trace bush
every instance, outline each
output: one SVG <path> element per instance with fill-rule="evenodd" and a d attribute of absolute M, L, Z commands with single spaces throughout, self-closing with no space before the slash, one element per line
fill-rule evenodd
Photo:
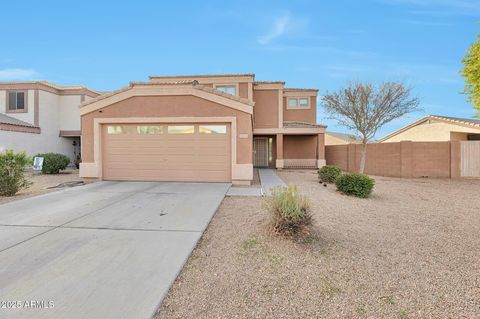
<path fill-rule="evenodd" d="M 0 196 L 12 196 L 16 194 L 21 188 L 26 188 L 32 184 L 24 177 L 24 170 L 29 164 L 31 160 L 24 152 L 16 153 L 15 154 L 12 150 L 8 150 L 3 153 L 0 153 Z"/>
<path fill-rule="evenodd" d="M 67 156 L 62 154 L 54 153 L 47 153 L 43 154 L 39 154 L 35 156 L 38 157 L 43 157 L 44 159 L 42 170 L 42 173 L 47 174 L 58 174 L 60 170 L 64 170 L 68 165 L 70 162 L 70 158 Z"/>
<path fill-rule="evenodd" d="M 289 237 L 293 237 L 307 234 L 312 222 L 312 217 L 310 211 L 310 206 L 309 201 L 306 197 L 299 194 L 295 185 L 288 185 L 288 187 L 282 187 L 273 189 L 271 197 L 266 197 L 264 201 L 264 208 L 271 214 L 272 227 L 274 232 L 283 236 Z"/>
<path fill-rule="evenodd" d="M 373 189 L 375 183 L 374 179 L 370 178 L 368 175 L 356 173 L 349 173 L 340 176 L 337 180 L 336 183 L 337 190 L 349 195 L 353 195 L 357 197 L 363 198 L 367 198 L 371 193 Z"/>
<path fill-rule="evenodd" d="M 319 169 L 318 174 L 320 182 L 327 183 L 335 183 L 338 177 L 342 174 L 342 170 L 338 167 L 333 165 L 326 165 Z"/>

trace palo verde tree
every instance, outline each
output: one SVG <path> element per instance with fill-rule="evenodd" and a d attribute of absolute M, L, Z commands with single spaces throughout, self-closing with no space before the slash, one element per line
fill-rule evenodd
<path fill-rule="evenodd" d="M 472 44 L 463 60 L 464 68 L 460 71 L 465 80 L 466 86 L 465 84 L 464 93 L 468 95 L 468 101 L 473 103 L 473 108 L 480 111 L 480 35 L 476 41 Z M 476 115 L 480 117 L 480 113 Z"/>
<path fill-rule="evenodd" d="M 402 83 L 390 82 L 386 82 L 378 86 L 368 83 L 351 83 L 346 87 L 336 92 L 326 94 L 322 99 L 322 105 L 329 118 L 337 120 L 339 124 L 354 132 L 357 137 L 361 139 L 362 143 L 362 147 L 360 167 L 360 173 L 364 172 L 365 167 L 367 143 L 372 139 L 380 128 L 387 123 L 408 113 L 420 110 L 418 98 L 413 96 L 410 88 L 405 87 Z"/>

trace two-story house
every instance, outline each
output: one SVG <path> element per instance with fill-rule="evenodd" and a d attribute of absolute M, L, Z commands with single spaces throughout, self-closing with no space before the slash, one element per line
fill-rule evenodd
<path fill-rule="evenodd" d="M 98 96 L 100 94 L 82 86 L 60 86 L 44 81 L 32 81 L 30 82 L 0 82 L 0 152 L 9 149 L 16 151 L 24 151 L 31 156 L 39 153 L 50 152 L 62 153 L 68 156 L 73 160 L 80 156 L 81 131 L 79 105 L 83 102 Z"/>
<path fill-rule="evenodd" d="M 253 177 L 253 167 L 268 167 L 285 168 L 289 167 L 316 168 L 325 164 L 324 147 L 325 126 L 316 124 L 316 107 L 317 89 L 285 88 L 285 82 L 256 82 L 253 74 L 236 74 L 232 75 L 167 76 L 151 76 L 149 82 L 133 83 L 126 87 L 82 103 L 80 110 L 82 125 L 82 161 L 79 172 L 82 177 L 110 180 L 200 181 L 232 182 L 238 184 L 249 184 Z"/>

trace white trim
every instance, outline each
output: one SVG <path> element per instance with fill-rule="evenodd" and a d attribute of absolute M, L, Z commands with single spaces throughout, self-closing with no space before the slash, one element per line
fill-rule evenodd
<path fill-rule="evenodd" d="M 239 83 L 214 83 L 213 86 L 214 89 L 222 92 L 228 94 L 228 93 L 222 91 L 217 89 L 218 86 L 222 86 L 229 87 L 227 86 L 235 87 L 235 95 L 233 96 L 237 96 L 240 97 L 239 92 Z"/>
<path fill-rule="evenodd" d="M 141 86 L 135 86 L 128 89 L 91 103 L 84 106 L 80 107 L 80 116 L 84 115 L 118 102 L 125 100 L 134 96 L 171 96 L 190 95 L 205 99 L 249 114 L 253 114 L 253 106 L 237 101 L 233 100 L 230 98 L 190 87 L 169 87 Z"/>
<path fill-rule="evenodd" d="M 287 97 L 286 100 L 286 108 L 289 110 L 306 110 L 311 108 L 311 101 L 310 97 L 301 97 L 295 96 L 297 97 Z M 300 99 L 307 99 L 308 104 L 306 107 L 300 105 Z M 291 100 L 296 100 L 297 102 L 297 106 L 295 107 L 291 107 L 289 104 L 290 99 Z"/>

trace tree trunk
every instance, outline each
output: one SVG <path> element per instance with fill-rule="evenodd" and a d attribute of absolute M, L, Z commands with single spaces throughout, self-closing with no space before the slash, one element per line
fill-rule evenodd
<path fill-rule="evenodd" d="M 366 157 L 367 148 L 367 144 L 366 142 L 362 142 L 361 156 L 360 167 L 359 173 L 363 174 L 365 169 Z"/>

